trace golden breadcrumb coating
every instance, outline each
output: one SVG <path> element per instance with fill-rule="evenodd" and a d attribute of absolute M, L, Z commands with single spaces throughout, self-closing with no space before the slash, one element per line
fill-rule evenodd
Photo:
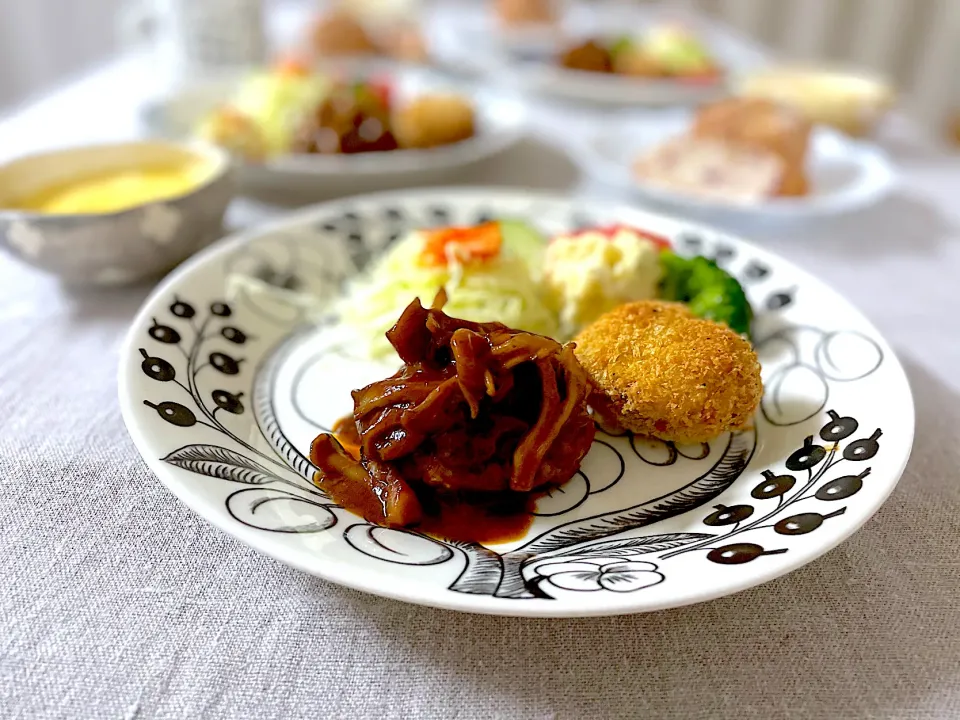
<path fill-rule="evenodd" d="M 319 56 L 326 57 L 376 54 L 376 46 L 361 22 L 352 13 L 342 9 L 333 11 L 319 18 L 313 25 L 311 29 L 311 38 L 314 49 Z"/>
<path fill-rule="evenodd" d="M 495 10 L 501 22 L 508 26 L 521 26 L 527 24 L 552 23 L 556 18 L 556 12 L 555 3 L 550 0 L 495 0 Z"/>
<path fill-rule="evenodd" d="M 684 304 L 658 301 L 642 301 L 623 305 L 605 314 L 581 332 L 576 339 L 576 356 L 594 381 L 596 390 L 590 402 L 602 425 L 616 424 L 637 434 L 683 443 L 706 442 L 727 431 L 742 429 L 750 425 L 763 393 L 759 361 L 749 342 L 724 325 L 694 317 Z"/>
<path fill-rule="evenodd" d="M 475 125 L 474 108 L 469 101 L 459 96 L 450 94 L 425 94 L 396 110 L 393 117 L 393 130 L 398 143 L 405 148 L 430 148 L 454 143 L 473 137 L 476 130 Z"/>

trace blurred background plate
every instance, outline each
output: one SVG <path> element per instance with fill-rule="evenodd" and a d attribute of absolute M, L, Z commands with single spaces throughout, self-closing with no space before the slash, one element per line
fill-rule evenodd
<path fill-rule="evenodd" d="M 765 67 L 764 54 L 752 44 L 718 26 L 705 24 L 680 9 L 636 6 L 622 3 L 567 3 L 556 35 L 540 32 L 532 36 L 506 32 L 500 28 L 487 5 L 453 1 L 433 6 L 427 17 L 426 27 L 434 57 L 445 65 L 558 99 L 604 105 L 633 106 L 692 105 L 725 95 L 735 76 Z M 675 22 L 691 30 L 708 46 L 725 71 L 723 79 L 707 84 L 697 84 L 671 79 L 646 79 L 569 70 L 556 65 L 554 58 L 567 43 L 592 37 L 639 36 L 652 27 Z"/>
<path fill-rule="evenodd" d="M 681 134 L 691 125 L 693 113 L 683 110 L 663 110 L 641 116 L 632 114 L 572 142 L 571 149 L 582 169 L 598 181 L 628 190 L 645 202 L 677 213 L 718 220 L 744 220 L 768 222 L 805 220 L 849 212 L 869 206 L 879 201 L 893 189 L 896 179 L 896 170 L 885 153 L 875 145 L 853 139 L 830 128 L 816 126 L 811 134 L 807 160 L 811 191 L 809 195 L 793 198 L 773 198 L 758 204 L 743 204 L 687 195 L 665 188 L 642 183 L 634 177 L 632 166 L 640 155 L 667 139 Z"/>
<path fill-rule="evenodd" d="M 469 98 L 475 109 L 476 136 L 454 144 L 423 150 L 405 150 L 347 155 L 290 154 L 269 159 L 261 163 L 238 160 L 238 178 L 245 190 L 289 190 L 310 192 L 313 196 L 338 195 L 440 182 L 458 170 L 507 150 L 521 137 L 525 124 L 525 110 L 518 98 L 508 91 L 480 87 L 436 70 L 385 61 L 346 60 L 326 62 L 322 69 L 345 70 L 360 76 L 386 74 L 393 78 L 400 97 L 411 97 L 425 92 L 448 91 Z M 140 119 L 149 132 L 172 138 L 191 137 L 197 130 L 198 124 L 206 114 L 229 99 L 245 76 L 241 73 L 233 73 L 182 86 L 169 94 L 144 105 Z"/>

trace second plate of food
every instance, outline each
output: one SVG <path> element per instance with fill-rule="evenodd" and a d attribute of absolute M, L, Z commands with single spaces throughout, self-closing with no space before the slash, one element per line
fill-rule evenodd
<path fill-rule="evenodd" d="M 762 56 L 718 29 L 697 26 L 694 21 L 678 22 L 641 8 L 605 8 L 575 3 L 535 22 L 499 18 L 481 5 L 467 8 L 453 6 L 437 9 L 431 18 L 438 57 L 445 62 L 518 83 L 524 89 L 567 100 L 617 106 L 638 106 L 691 105 L 723 95 L 732 75 L 762 65 Z"/>
<path fill-rule="evenodd" d="M 524 107 L 511 94 L 464 84 L 439 71 L 380 60 L 343 59 L 326 61 L 313 68 L 288 59 L 272 66 L 188 86 L 146 107 L 143 120 L 151 130 L 167 135 L 200 137 L 230 150 L 238 161 L 241 181 L 256 187 L 318 190 L 342 195 L 405 185 L 438 182 L 469 165 L 508 149 L 521 137 L 524 124 Z"/>
<path fill-rule="evenodd" d="M 162 283 L 138 313 L 120 356 L 120 403 L 127 427 L 150 468 L 190 509 L 250 546 L 297 568 L 364 591 L 431 606 L 505 615 L 585 616 L 656 610 L 719 597 L 775 578 L 825 553 L 861 526 L 893 490 L 911 451 L 914 418 L 910 390 L 897 358 L 869 322 L 832 290 L 782 259 L 723 233 L 623 206 L 492 189 L 413 191 L 365 196 L 315 207 L 206 250 Z"/>
<path fill-rule="evenodd" d="M 765 100 L 733 98 L 707 105 L 696 111 L 674 110 L 614 120 L 606 128 L 572 141 L 571 148 L 584 170 L 599 181 L 631 191 L 639 198 L 672 211 L 705 218 L 767 221 L 802 220 L 854 211 L 876 203 L 893 190 L 897 172 L 885 153 L 876 145 L 850 137 L 829 127 L 811 124 L 790 109 Z"/>

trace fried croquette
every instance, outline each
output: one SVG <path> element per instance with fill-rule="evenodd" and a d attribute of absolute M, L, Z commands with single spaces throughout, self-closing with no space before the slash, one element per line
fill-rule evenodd
<path fill-rule="evenodd" d="M 506 26 L 519 26 L 554 22 L 556 18 L 556 9 L 552 0 L 495 0 L 495 11 L 501 23 Z"/>
<path fill-rule="evenodd" d="M 377 49 L 372 39 L 358 19 L 345 10 L 336 10 L 317 19 L 311 29 L 311 39 L 314 50 L 320 57 L 328 57 L 376 54 Z"/>
<path fill-rule="evenodd" d="M 398 109 L 393 115 L 392 122 L 395 136 L 402 147 L 424 149 L 450 144 L 471 138 L 475 133 L 474 107 L 466 100 L 456 95 L 446 94 L 425 94 Z"/>
<path fill-rule="evenodd" d="M 658 301 L 642 301 L 623 305 L 603 315 L 576 337 L 576 356 L 592 378 L 595 389 L 589 401 L 597 420 L 607 431 L 628 430 L 636 434 L 683 443 L 707 442 L 725 432 L 742 429 L 750 425 L 763 393 L 759 361 L 749 342 L 723 324 L 694 317 L 684 304 Z"/>

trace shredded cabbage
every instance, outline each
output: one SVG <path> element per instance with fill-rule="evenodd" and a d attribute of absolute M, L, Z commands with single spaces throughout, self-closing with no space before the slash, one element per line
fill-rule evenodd
<path fill-rule="evenodd" d="M 446 289 L 447 301 L 443 311 L 452 316 L 478 322 L 498 321 L 510 327 L 552 336 L 557 330 L 556 318 L 544 303 L 540 288 L 525 260 L 505 246 L 497 258 L 486 262 L 463 265 L 455 264 L 444 267 L 424 267 L 419 261 L 425 238 L 415 231 L 393 246 L 370 271 L 353 283 L 344 299 L 337 308 L 343 322 L 353 327 L 359 336 L 369 340 L 368 353 L 375 358 L 387 357 L 394 352 L 384 336 L 413 298 L 419 298 L 424 306 L 429 306 L 440 288 Z"/>
<path fill-rule="evenodd" d="M 228 105 L 250 119 L 262 133 L 268 152 L 272 155 L 288 152 L 296 129 L 302 119 L 315 109 L 329 92 L 331 80 L 323 75 L 290 75 L 265 71 L 255 73 L 246 78 Z M 205 135 L 204 128 L 210 121 L 209 117 L 202 120 L 200 134 Z"/>

